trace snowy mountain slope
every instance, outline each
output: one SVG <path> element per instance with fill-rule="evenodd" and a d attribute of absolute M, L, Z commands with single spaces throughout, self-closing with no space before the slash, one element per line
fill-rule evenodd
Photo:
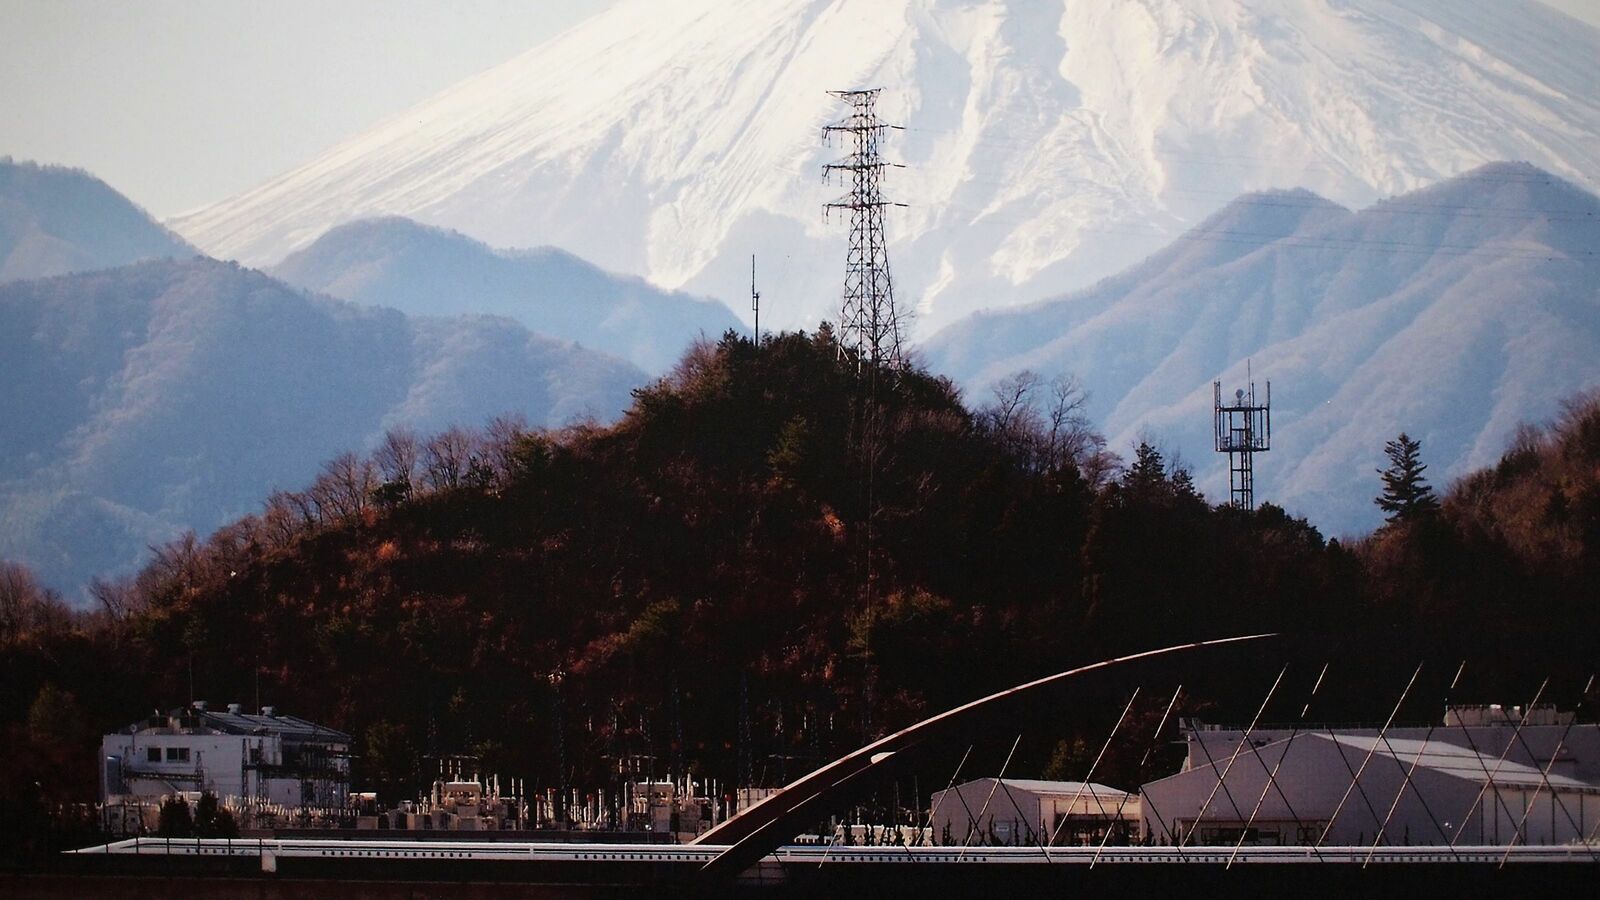
<path fill-rule="evenodd" d="M 886 154 L 909 165 L 886 176 L 889 195 L 911 205 L 890 215 L 891 256 L 902 302 L 918 311 L 921 335 L 968 312 L 1051 296 L 1132 265 L 1243 192 L 1302 186 L 1346 206 L 1361 206 L 1502 159 L 1524 159 L 1593 191 L 1600 168 L 1600 33 L 1533 0 L 1235 0 L 1086 3 L 1039 0 L 683 0 L 674 3 L 626 2 L 361 134 L 256 189 L 176 220 L 178 230 L 213 254 L 270 264 L 347 219 L 394 214 L 457 229 L 496 246 L 558 245 L 609 270 L 642 275 L 656 284 L 729 299 L 745 295 L 749 254 L 761 255 L 773 325 L 810 325 L 833 310 L 843 267 L 844 225 L 822 221 L 819 206 L 843 190 L 820 183 L 819 166 L 846 151 L 820 145 L 818 128 L 843 112 L 825 89 L 882 85 L 882 114 L 908 130 L 889 134 Z"/>
<path fill-rule="evenodd" d="M 1274 446 L 1257 464 L 1258 497 L 1278 502 L 1337 533 L 1375 526 L 1379 513 L 1371 503 L 1383 442 L 1403 430 L 1421 439 L 1436 484 L 1495 461 L 1520 423 L 1550 420 L 1564 397 L 1600 383 L 1600 199 L 1526 164 L 1500 164 L 1354 212 L 1342 212 L 1303 193 L 1243 197 L 1179 244 L 1227 242 L 1247 251 L 1198 265 L 1186 265 L 1177 246 L 1089 290 L 1023 310 L 974 316 L 937 335 L 924 351 L 933 368 L 951 372 L 979 400 L 995 380 L 1017 370 L 1078 373 L 1092 394 L 1090 413 L 1123 452 L 1143 435 L 1165 443 L 1196 468 L 1198 483 L 1212 498 L 1227 497 L 1226 471 L 1210 448 L 1211 381 L 1220 378 L 1229 390 L 1244 383 L 1247 362 L 1258 382 L 1272 380 Z M 1298 227 L 1264 228 L 1260 218 L 1306 212 Z"/>
<path fill-rule="evenodd" d="M 495 317 L 419 318 L 304 293 L 255 271 L 202 258 L 183 262 L 155 261 L 91 273 L 0 284 L 0 354 L 8 375 L 0 384 L 0 557 L 25 562 L 53 587 L 72 593 L 95 575 L 128 569 L 145 559 L 146 548 L 190 528 L 202 533 L 256 509 L 270 490 L 303 488 L 337 454 L 371 448 L 389 427 L 405 425 L 425 434 L 456 424 L 477 427 L 498 414 L 521 414 L 532 424 L 559 426 L 581 417 L 613 418 L 648 376 L 621 360 L 531 333 L 511 320 Z"/>
<path fill-rule="evenodd" d="M 80 170 L 15 161 L 0 157 L 0 281 L 40 277 L 112 267 L 151 257 L 187 257 L 195 254 L 192 248 L 102 181 Z"/>
<path fill-rule="evenodd" d="M 304 288 L 364 304 L 388 306 L 413 315 L 447 315 L 464 312 L 504 315 L 537 332 L 620 356 L 651 372 L 661 373 L 678 360 L 689 342 L 703 335 L 714 338 L 741 325 L 725 305 L 657 289 L 637 278 L 611 275 L 563 251 L 552 248 L 512 251 L 496 250 L 461 234 L 432 228 L 400 217 L 357 221 L 337 227 L 270 270 L 275 277 Z"/>

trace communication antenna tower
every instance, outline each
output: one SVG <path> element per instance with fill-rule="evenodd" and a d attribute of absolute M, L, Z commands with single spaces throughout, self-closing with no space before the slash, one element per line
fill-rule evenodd
<path fill-rule="evenodd" d="M 754 312 L 755 347 L 759 353 L 761 345 L 761 334 L 759 322 L 760 304 L 760 295 L 756 288 L 756 256 L 752 254 L 751 288 L 752 308 Z"/>
<path fill-rule="evenodd" d="M 900 315 L 895 306 L 887 253 L 883 214 L 885 207 L 906 205 L 885 200 L 881 192 L 883 169 L 899 165 L 885 162 L 878 153 L 885 131 L 902 127 L 880 122 L 874 108 L 881 89 L 829 91 L 834 96 L 850 104 L 850 114 L 822 129 L 825 143 L 836 134 L 847 136 L 852 152 L 841 160 L 823 166 L 824 180 L 837 176 L 848 183 L 850 190 L 844 197 L 824 205 L 825 217 L 834 210 L 848 210 L 850 221 L 850 240 L 840 321 L 839 351 L 855 351 L 858 366 L 864 362 L 898 369 L 902 367 Z"/>
<path fill-rule="evenodd" d="M 1264 402 L 1257 403 L 1254 381 L 1247 381 L 1247 388 L 1237 389 L 1230 400 L 1225 401 L 1221 381 L 1214 381 L 1214 425 L 1215 451 L 1228 454 L 1230 477 L 1230 500 L 1234 507 L 1251 511 L 1254 507 L 1253 453 L 1270 451 L 1270 381 L 1266 383 Z"/>

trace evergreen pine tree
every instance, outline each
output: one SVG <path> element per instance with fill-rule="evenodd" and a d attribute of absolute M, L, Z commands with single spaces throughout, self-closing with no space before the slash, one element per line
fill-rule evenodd
<path fill-rule="evenodd" d="M 1123 485 L 1131 490 L 1149 492 L 1164 485 L 1167 480 L 1164 461 L 1159 451 L 1148 443 L 1141 441 L 1136 450 L 1134 462 L 1123 475 Z"/>
<path fill-rule="evenodd" d="M 1439 505 L 1431 487 L 1422 476 L 1428 465 L 1420 462 L 1420 443 L 1403 432 L 1394 440 L 1385 443 L 1385 452 L 1390 461 L 1389 467 L 1379 471 L 1383 484 L 1383 493 L 1373 501 L 1386 513 L 1386 521 L 1391 524 L 1415 519 L 1436 512 Z"/>

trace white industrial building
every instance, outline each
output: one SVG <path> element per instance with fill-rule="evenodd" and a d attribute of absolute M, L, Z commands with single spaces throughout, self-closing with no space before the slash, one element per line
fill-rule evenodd
<path fill-rule="evenodd" d="M 1138 796 L 1101 784 L 1067 781 L 979 778 L 931 795 L 930 833 L 934 844 L 1021 846 L 1052 842 L 1057 845 L 1100 845 L 1109 830 L 1113 833 L 1107 843 L 1126 843 L 1137 837 L 1140 802 Z"/>
<path fill-rule="evenodd" d="M 1562 844 L 1585 840 L 1600 826 L 1600 725 L 1576 723 L 1548 706 L 1527 711 L 1490 706 L 1449 709 L 1443 725 L 1381 729 L 1316 726 L 1257 729 L 1246 734 L 1244 730 L 1185 722 L 1187 755 L 1182 772 L 1142 786 L 1142 829 L 1155 843 L 1224 844 L 1329 845 L 1372 845 L 1380 839 L 1387 845 L 1445 845 Z"/>
<path fill-rule="evenodd" d="M 190 707 L 147 718 L 102 738 L 100 801 L 148 800 L 179 793 L 208 792 L 217 796 L 259 800 L 287 807 L 343 807 L 349 795 L 350 735 L 264 706 L 259 715 L 244 713 L 238 704 L 230 704 L 225 712 L 210 711 L 202 700 Z"/>

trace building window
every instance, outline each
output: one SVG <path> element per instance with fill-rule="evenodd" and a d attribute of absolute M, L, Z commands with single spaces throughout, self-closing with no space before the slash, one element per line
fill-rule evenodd
<path fill-rule="evenodd" d="M 251 764 L 259 764 L 261 761 L 261 749 L 258 747 L 251 747 L 249 753 L 249 760 Z"/>
<path fill-rule="evenodd" d="M 161 749 L 157 747 L 147 748 L 147 762 L 161 762 Z"/>
<path fill-rule="evenodd" d="M 188 762 L 190 757 L 189 748 L 185 747 L 168 747 L 166 750 L 166 762 Z"/>

